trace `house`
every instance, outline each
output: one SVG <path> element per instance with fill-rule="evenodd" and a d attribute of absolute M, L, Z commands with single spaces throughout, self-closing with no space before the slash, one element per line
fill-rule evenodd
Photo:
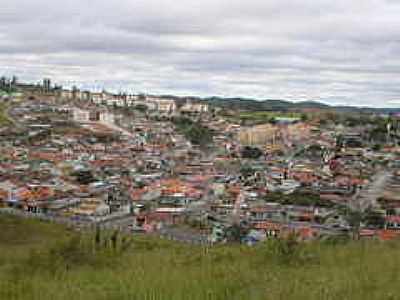
<path fill-rule="evenodd" d="M 254 207 L 249 209 L 249 220 L 251 223 L 255 223 L 264 222 L 268 220 L 271 221 L 271 220 L 280 221 L 283 219 L 283 211 L 280 205 L 264 205 L 266 206 Z"/>
<path fill-rule="evenodd" d="M 103 92 L 99 93 L 92 93 L 91 95 L 91 99 L 93 103 L 98 104 L 102 104 L 103 101 L 105 101 L 105 96 Z"/>
<path fill-rule="evenodd" d="M 262 222 L 258 222 L 254 224 L 252 228 L 257 231 L 262 233 L 267 237 L 279 237 L 284 227 L 282 224 L 273 222 L 264 221 Z"/>
<path fill-rule="evenodd" d="M 171 113 L 175 111 L 176 109 L 176 105 L 174 100 L 164 99 L 160 99 L 158 100 L 154 100 L 152 101 L 156 103 L 156 109 L 158 112 L 165 113 Z"/>
<path fill-rule="evenodd" d="M 184 113 L 205 113 L 209 111 L 209 107 L 207 103 L 195 103 L 187 102 L 187 103 L 183 105 L 180 109 L 181 112 Z"/>
<path fill-rule="evenodd" d="M 90 111 L 77 108 L 74 108 L 73 111 L 73 120 L 76 122 L 82 123 L 89 122 L 90 118 Z"/>
<path fill-rule="evenodd" d="M 184 208 L 159 208 L 155 210 L 155 211 L 141 215 L 136 218 L 136 226 L 141 227 L 147 232 L 152 232 L 159 229 L 164 225 L 173 225 L 178 224 L 183 222 L 184 218 L 183 214 L 185 210 Z"/>
<path fill-rule="evenodd" d="M 99 114 L 99 121 L 103 123 L 109 124 L 113 124 L 115 121 L 114 115 L 113 114 L 106 111 L 101 111 Z"/>
<path fill-rule="evenodd" d="M 82 202 L 75 208 L 71 208 L 67 211 L 75 215 L 88 216 L 104 216 L 110 214 L 110 207 L 102 200 L 98 198 L 86 198 L 81 200 Z"/>
<path fill-rule="evenodd" d="M 73 95 L 72 91 L 68 90 L 62 90 L 61 93 L 61 98 L 67 100 L 71 100 L 73 99 Z"/>
<path fill-rule="evenodd" d="M 400 216 L 392 215 L 390 216 L 386 216 L 385 219 L 385 228 L 387 229 L 391 229 L 400 230 Z"/>
<path fill-rule="evenodd" d="M 5 181 L 7 182 L 0 182 L 0 205 L 6 206 L 8 202 L 13 202 L 13 192 L 16 188 L 16 185 L 9 181 Z"/>
<path fill-rule="evenodd" d="M 386 241 L 395 240 L 399 240 L 400 238 L 400 230 L 386 229 L 384 230 L 379 230 L 378 232 L 378 236 L 380 240 Z"/>

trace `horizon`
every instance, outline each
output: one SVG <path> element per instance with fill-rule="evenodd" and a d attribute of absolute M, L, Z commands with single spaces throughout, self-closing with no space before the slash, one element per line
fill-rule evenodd
<path fill-rule="evenodd" d="M 180 94 L 165 94 L 159 93 L 130 91 L 118 89 L 118 90 L 106 87 L 106 86 L 101 88 L 97 87 L 93 87 L 82 85 L 77 87 L 83 91 L 95 92 L 99 92 L 104 91 L 114 94 L 143 95 L 165 97 L 188 98 L 197 98 L 200 100 L 209 100 L 215 98 L 226 100 L 235 99 L 239 99 L 243 101 L 254 101 L 258 102 L 271 101 L 281 101 L 295 104 L 306 103 L 313 103 L 325 105 L 332 107 L 349 107 L 363 109 L 383 109 L 400 110 L 400 104 L 396 106 L 383 106 L 361 105 L 344 104 L 336 103 L 329 103 L 322 100 L 316 99 L 302 99 L 292 100 L 288 99 L 256 98 L 251 98 L 243 96 L 233 96 L 211 95 L 202 96 L 198 95 Z M 42 84 L 42 80 L 30 81 L 26 81 L 22 80 L 14 74 L 10 77 L 15 76 L 18 80 L 19 83 L 34 84 Z M 69 85 L 65 86 L 61 85 L 63 89 L 71 90 L 75 85 Z M 52 85 L 59 85 L 59 83 L 55 82 L 51 82 Z"/>

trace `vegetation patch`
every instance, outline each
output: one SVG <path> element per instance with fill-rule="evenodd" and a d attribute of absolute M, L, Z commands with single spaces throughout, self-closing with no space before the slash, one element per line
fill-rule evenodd
<path fill-rule="evenodd" d="M 90 231 L 83 233 L 68 230 L 58 225 L 36 221 L 19 219 L 2 215 L 0 219 L 0 251 L 0 299 L 86 299 L 227 299 L 296 299 L 349 299 L 353 300 L 370 299 L 397 299 L 400 292 L 398 273 L 400 266 L 400 242 L 382 243 L 371 241 L 347 241 L 342 243 L 322 242 L 299 243 L 294 235 L 283 241 L 272 240 L 250 247 L 235 244 L 210 247 L 197 247 L 163 240 L 143 235 L 121 235 L 111 231 Z M 26 231 L 26 238 L 23 245 L 8 242 L 9 236 L 18 235 Z"/>
<path fill-rule="evenodd" d="M 254 112 L 244 112 L 240 113 L 240 119 L 243 123 L 248 124 L 252 124 L 252 125 L 269 123 L 274 124 L 276 123 L 276 118 L 282 117 L 289 118 L 298 118 L 304 120 L 307 118 L 306 114 L 299 113 L 295 112 L 288 112 L 282 113 L 284 112 L 262 111 L 258 111 Z"/>
<path fill-rule="evenodd" d="M 195 122 L 188 118 L 182 117 L 172 118 L 172 121 L 176 127 L 179 132 L 184 135 L 190 142 L 196 145 L 202 146 L 206 146 L 212 143 L 213 139 L 213 132 L 208 127 L 204 126 L 198 122 Z"/>
<path fill-rule="evenodd" d="M 5 126 L 11 125 L 12 123 L 8 118 L 6 114 L 6 108 L 7 108 L 6 104 L 2 103 L 0 103 L 0 127 L 4 127 Z"/>
<path fill-rule="evenodd" d="M 279 203 L 283 205 L 294 205 L 307 206 L 328 207 L 332 207 L 336 205 L 332 202 L 325 199 L 321 199 L 320 195 L 313 193 L 308 193 L 296 191 L 290 194 L 285 194 L 277 192 L 272 192 L 267 194 L 264 200 L 267 202 L 272 202 Z"/>

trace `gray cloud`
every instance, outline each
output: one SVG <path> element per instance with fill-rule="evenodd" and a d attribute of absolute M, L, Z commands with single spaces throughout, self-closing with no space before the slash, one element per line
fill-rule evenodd
<path fill-rule="evenodd" d="M 96 88 L 111 87 L 117 90 L 130 90 L 136 92 L 162 93 L 256 97 L 261 99 L 282 98 L 293 100 L 313 99 L 333 103 L 380 106 L 394 106 L 400 103 L 399 75 L 400 71 L 400 4 L 396 1 L 374 0 L 319 0 L 204 0 L 200 1 L 144 0 L 71 0 L 60 3 L 48 0 L 12 0 L 0 4 L 0 60 L 1 72 L 7 75 L 18 74 L 22 79 L 36 81 L 45 76 L 50 76 L 62 84 Z"/>

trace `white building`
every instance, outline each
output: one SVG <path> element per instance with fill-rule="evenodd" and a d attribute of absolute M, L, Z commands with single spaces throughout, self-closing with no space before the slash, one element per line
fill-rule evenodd
<path fill-rule="evenodd" d="M 153 103 L 154 107 L 155 105 L 155 110 L 162 113 L 171 113 L 176 111 L 176 105 L 175 100 L 151 96 L 146 96 L 146 103 Z"/>
<path fill-rule="evenodd" d="M 126 106 L 126 101 L 124 99 L 116 97 L 111 97 L 113 98 L 108 98 L 106 101 L 107 106 L 113 106 L 122 107 Z"/>
<path fill-rule="evenodd" d="M 101 104 L 104 99 L 103 93 L 93 93 L 91 94 L 91 98 L 93 102 L 93 103 L 97 104 Z"/>
<path fill-rule="evenodd" d="M 72 91 L 68 90 L 62 90 L 61 93 L 61 98 L 68 100 L 69 100 L 73 99 L 73 95 Z"/>
<path fill-rule="evenodd" d="M 176 111 L 176 105 L 174 100 L 160 100 L 156 102 L 157 111 L 162 112 L 168 113 L 172 113 L 172 112 Z"/>
<path fill-rule="evenodd" d="M 114 115 L 105 111 L 101 112 L 100 111 L 99 117 L 99 121 L 103 123 L 109 124 L 113 124 L 115 120 Z"/>
<path fill-rule="evenodd" d="M 88 122 L 90 118 L 90 112 L 88 111 L 77 108 L 74 108 L 73 111 L 73 120 L 77 122 Z"/>
<path fill-rule="evenodd" d="M 188 102 L 181 107 L 181 112 L 192 113 L 204 113 L 208 112 L 209 108 L 208 104 L 204 103 L 192 103 Z"/>

